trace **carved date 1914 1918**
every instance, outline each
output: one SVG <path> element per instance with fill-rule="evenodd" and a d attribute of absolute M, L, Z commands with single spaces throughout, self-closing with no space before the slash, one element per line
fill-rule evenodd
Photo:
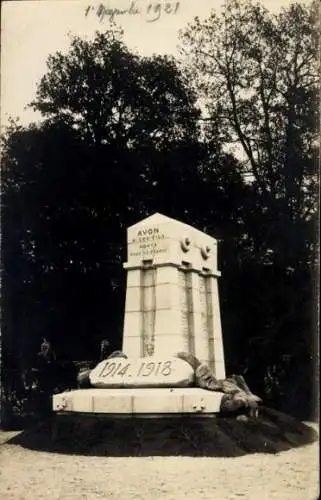
<path fill-rule="evenodd" d="M 157 375 L 167 376 L 171 374 L 172 369 L 171 365 L 171 361 L 153 362 L 141 362 L 138 368 L 136 373 L 131 373 L 130 369 L 131 367 L 131 363 L 125 364 L 121 362 L 107 361 L 99 375 L 99 377 L 106 378 L 111 378 L 117 375 L 117 376 L 138 377 L 143 376 L 141 377 L 159 376 Z"/>

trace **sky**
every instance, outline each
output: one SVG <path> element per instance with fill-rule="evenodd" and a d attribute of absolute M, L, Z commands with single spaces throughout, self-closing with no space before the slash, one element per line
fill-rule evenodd
<path fill-rule="evenodd" d="M 20 118 L 20 123 L 24 125 L 39 119 L 39 115 L 26 107 L 35 96 L 37 84 L 46 71 L 46 62 L 48 55 L 58 51 L 67 52 L 70 41 L 68 33 L 76 34 L 84 38 L 91 39 L 97 31 L 104 31 L 108 29 L 111 12 L 116 9 L 127 12 L 115 14 L 114 21 L 124 29 L 124 40 L 130 48 L 143 55 L 152 55 L 153 53 L 177 55 L 178 37 L 179 30 L 184 28 L 196 16 L 206 18 L 212 9 L 219 10 L 223 0 L 107 0 L 100 1 L 94 0 L 8 0 L 1 2 L 1 124 L 2 131 L 7 124 L 10 116 Z M 270 11 L 278 11 L 282 6 L 287 7 L 292 0 L 260 0 Z M 104 5 L 105 18 L 101 19 L 98 14 L 99 5 Z M 128 11 L 132 3 L 134 4 L 129 12 Z"/>

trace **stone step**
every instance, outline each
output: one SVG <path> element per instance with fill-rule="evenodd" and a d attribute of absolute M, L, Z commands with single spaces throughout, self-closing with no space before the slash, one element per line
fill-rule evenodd
<path fill-rule="evenodd" d="M 158 415 L 189 414 L 206 415 L 218 413 L 220 410 L 220 406 L 223 393 L 209 391 L 198 388 L 122 388 L 120 389 L 82 389 L 60 393 L 53 396 L 52 403 L 53 411 L 60 414 L 78 412 L 83 413 L 119 415 Z"/>

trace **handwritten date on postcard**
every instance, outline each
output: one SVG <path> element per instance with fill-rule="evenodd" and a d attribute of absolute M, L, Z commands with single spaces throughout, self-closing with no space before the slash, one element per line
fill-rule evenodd
<path fill-rule="evenodd" d="M 85 10 L 85 16 L 94 15 L 98 18 L 100 22 L 104 21 L 105 19 L 113 22 L 117 16 L 122 16 L 126 15 L 133 16 L 143 16 L 147 22 L 154 22 L 159 20 L 162 16 L 175 15 L 179 10 L 180 6 L 180 2 L 148 2 L 143 6 L 137 4 L 135 0 L 129 3 L 127 8 L 120 8 L 114 7 L 109 4 L 101 3 L 97 6 L 88 5 Z"/>

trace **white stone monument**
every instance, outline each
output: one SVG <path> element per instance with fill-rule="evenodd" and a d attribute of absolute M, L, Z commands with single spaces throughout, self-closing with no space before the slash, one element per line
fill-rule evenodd
<path fill-rule="evenodd" d="M 128 258 L 124 266 L 127 271 L 127 286 L 122 350 L 130 357 L 151 357 L 165 358 L 180 351 L 189 352 L 198 358 L 201 362 L 209 365 L 219 379 L 225 378 L 225 370 L 219 302 L 218 281 L 220 273 L 217 269 L 217 241 L 210 236 L 188 225 L 157 213 L 128 228 L 127 240 Z"/>
<path fill-rule="evenodd" d="M 225 371 L 218 292 L 217 243 L 215 239 L 190 226 L 157 213 L 134 225 L 128 229 L 128 259 L 124 266 L 127 270 L 127 284 L 122 352 L 127 355 L 127 359 L 114 357 L 101 362 L 90 372 L 89 377 L 92 388 L 64 392 L 53 396 L 53 411 L 59 413 L 80 413 L 101 414 L 105 416 L 145 416 L 198 415 L 211 416 L 220 412 L 223 393 L 203 389 L 195 386 L 195 373 L 190 364 L 174 355 L 180 352 L 189 353 L 210 366 L 218 379 L 225 379 Z"/>

